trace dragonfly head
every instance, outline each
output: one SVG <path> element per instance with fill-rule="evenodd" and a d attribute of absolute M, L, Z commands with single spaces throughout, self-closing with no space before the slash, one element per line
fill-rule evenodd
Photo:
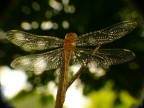
<path fill-rule="evenodd" d="M 77 37 L 78 37 L 76 33 L 67 33 L 65 36 L 66 41 L 67 40 L 71 40 L 76 41 Z"/>

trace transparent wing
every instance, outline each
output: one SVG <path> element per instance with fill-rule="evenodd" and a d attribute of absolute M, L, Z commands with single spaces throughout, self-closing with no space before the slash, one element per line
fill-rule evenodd
<path fill-rule="evenodd" d="M 91 62 L 95 64 L 96 65 L 100 66 L 107 65 L 112 65 L 121 64 L 129 61 L 135 58 L 135 54 L 131 51 L 126 49 L 102 49 L 98 50 L 98 52 L 93 55 L 90 55 L 94 52 L 93 51 L 92 49 L 88 49 L 86 50 L 79 50 L 78 52 L 78 49 L 75 53 L 75 54 L 77 58 L 77 62 L 80 61 L 84 63 L 88 60 L 89 60 L 89 64 Z"/>
<path fill-rule="evenodd" d="M 64 46 L 63 45 L 63 40 L 55 37 L 47 36 L 40 36 L 32 34 L 17 30 L 11 30 L 7 32 L 6 33 L 5 35 L 7 39 L 16 45 L 20 46 L 24 48 L 36 50 L 41 50 L 55 48 Z"/>
<path fill-rule="evenodd" d="M 87 60 L 91 60 L 90 61 L 94 58 L 92 57 L 91 59 L 92 54 L 91 56 L 93 50 L 85 49 L 76 49 L 73 53 L 71 57 L 71 60 L 70 65 L 82 65 L 80 66 L 84 65 L 84 67 L 87 63 Z M 99 62 L 97 57 L 97 61 L 95 58 L 95 60 L 98 64 L 100 61 Z M 101 61 L 103 61 L 102 59 Z M 99 60 L 100 60 L 100 59 L 99 58 Z"/>
<path fill-rule="evenodd" d="M 87 46 L 100 45 L 111 42 L 115 40 L 120 38 L 133 30 L 136 26 L 137 25 L 136 22 L 130 21 L 124 21 L 106 28 L 99 31 L 91 32 L 78 37 L 77 43 L 76 41 L 77 46 Z"/>
<path fill-rule="evenodd" d="M 99 57 L 103 59 L 103 63 L 107 65 L 113 65 L 120 64 L 131 61 L 132 60 L 135 58 L 135 54 L 131 51 L 126 49 L 100 49 L 98 52 L 98 54 L 97 52 L 93 58 L 94 61 L 96 56 L 96 58 Z"/>
<path fill-rule="evenodd" d="M 63 49 L 61 48 L 62 49 L 58 49 L 51 51 L 50 51 L 46 53 L 38 54 L 34 54 L 20 57 L 16 58 L 13 62 L 12 60 L 11 66 L 14 68 L 22 70 L 34 71 L 38 72 L 42 72 L 46 70 L 56 69 L 57 68 L 62 66 L 63 58 Z"/>

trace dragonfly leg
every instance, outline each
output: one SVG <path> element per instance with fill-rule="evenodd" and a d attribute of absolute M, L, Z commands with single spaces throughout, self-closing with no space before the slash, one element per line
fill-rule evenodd
<path fill-rule="evenodd" d="M 92 55 L 96 54 L 99 48 L 100 48 L 100 44 L 99 46 L 95 48 L 92 54 Z"/>

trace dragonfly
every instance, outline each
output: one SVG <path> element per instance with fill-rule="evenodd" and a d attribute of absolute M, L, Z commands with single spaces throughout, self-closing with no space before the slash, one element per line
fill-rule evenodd
<path fill-rule="evenodd" d="M 18 69 L 30 71 L 42 71 L 50 70 L 63 67 L 63 78 L 62 93 L 63 91 L 62 100 L 60 101 L 64 102 L 65 97 L 64 93 L 66 92 L 67 79 L 68 73 L 69 63 L 70 65 L 71 61 L 74 63 L 85 64 L 88 60 L 88 65 L 91 61 L 92 62 L 98 66 L 119 64 L 127 62 L 135 58 L 135 54 L 131 51 L 127 49 L 99 49 L 99 46 L 109 43 L 120 38 L 124 36 L 130 32 L 136 27 L 137 23 L 133 21 L 125 21 L 118 23 L 101 30 L 96 31 L 87 33 L 80 36 L 77 36 L 77 34 L 72 32 L 73 33 L 67 33 L 64 40 L 53 36 L 43 36 L 32 34 L 25 32 L 17 30 L 11 30 L 6 32 L 5 35 L 8 40 L 14 44 L 23 48 L 25 48 L 35 50 L 43 50 L 50 49 L 50 51 L 44 53 L 36 54 L 32 54 L 24 56 L 19 57 L 12 61 L 11 66 L 12 67 L 16 69 Z M 97 51 L 93 51 L 95 50 L 87 47 L 92 46 L 93 46 L 97 47 Z"/>

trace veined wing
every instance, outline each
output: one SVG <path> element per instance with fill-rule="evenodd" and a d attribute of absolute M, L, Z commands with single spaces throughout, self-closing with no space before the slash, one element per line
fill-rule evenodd
<path fill-rule="evenodd" d="M 64 46 L 63 45 L 63 40 L 55 37 L 47 36 L 41 36 L 32 34 L 17 30 L 11 30 L 7 32 L 6 33 L 5 35 L 8 40 L 17 45 L 24 48 L 36 50 L 41 50 L 55 48 Z"/>
<path fill-rule="evenodd" d="M 42 72 L 46 70 L 56 69 L 57 68 L 62 66 L 63 60 L 63 49 L 62 48 L 54 50 L 53 50 L 46 53 L 37 54 L 33 54 L 29 55 L 16 58 L 13 62 L 12 60 L 11 67 L 22 70 L 34 71 L 38 72 Z"/>
<path fill-rule="evenodd" d="M 92 55 L 92 54 L 94 50 L 90 49 L 85 50 L 84 48 L 84 50 L 80 50 L 75 52 L 75 54 L 79 60 L 85 63 L 88 59 L 89 61 L 88 63 L 92 62 L 93 63 L 98 66 L 111 65 L 121 64 L 129 61 L 135 58 L 135 54 L 131 51 L 126 49 L 99 49 L 97 53 L 96 51 L 96 53 Z"/>
<path fill-rule="evenodd" d="M 137 23 L 132 21 L 124 21 L 106 28 L 98 31 L 88 33 L 78 37 L 77 43 L 76 41 L 77 46 L 91 46 L 100 45 L 111 42 L 115 40 L 120 38 L 130 32 L 136 27 Z"/>
<path fill-rule="evenodd" d="M 97 51 L 99 52 L 95 54 L 96 58 L 97 56 L 103 58 L 104 60 L 104 64 L 109 65 L 113 65 L 120 64 L 131 61 L 132 60 L 135 58 L 135 54 L 131 51 L 126 49 L 101 49 Z"/>

